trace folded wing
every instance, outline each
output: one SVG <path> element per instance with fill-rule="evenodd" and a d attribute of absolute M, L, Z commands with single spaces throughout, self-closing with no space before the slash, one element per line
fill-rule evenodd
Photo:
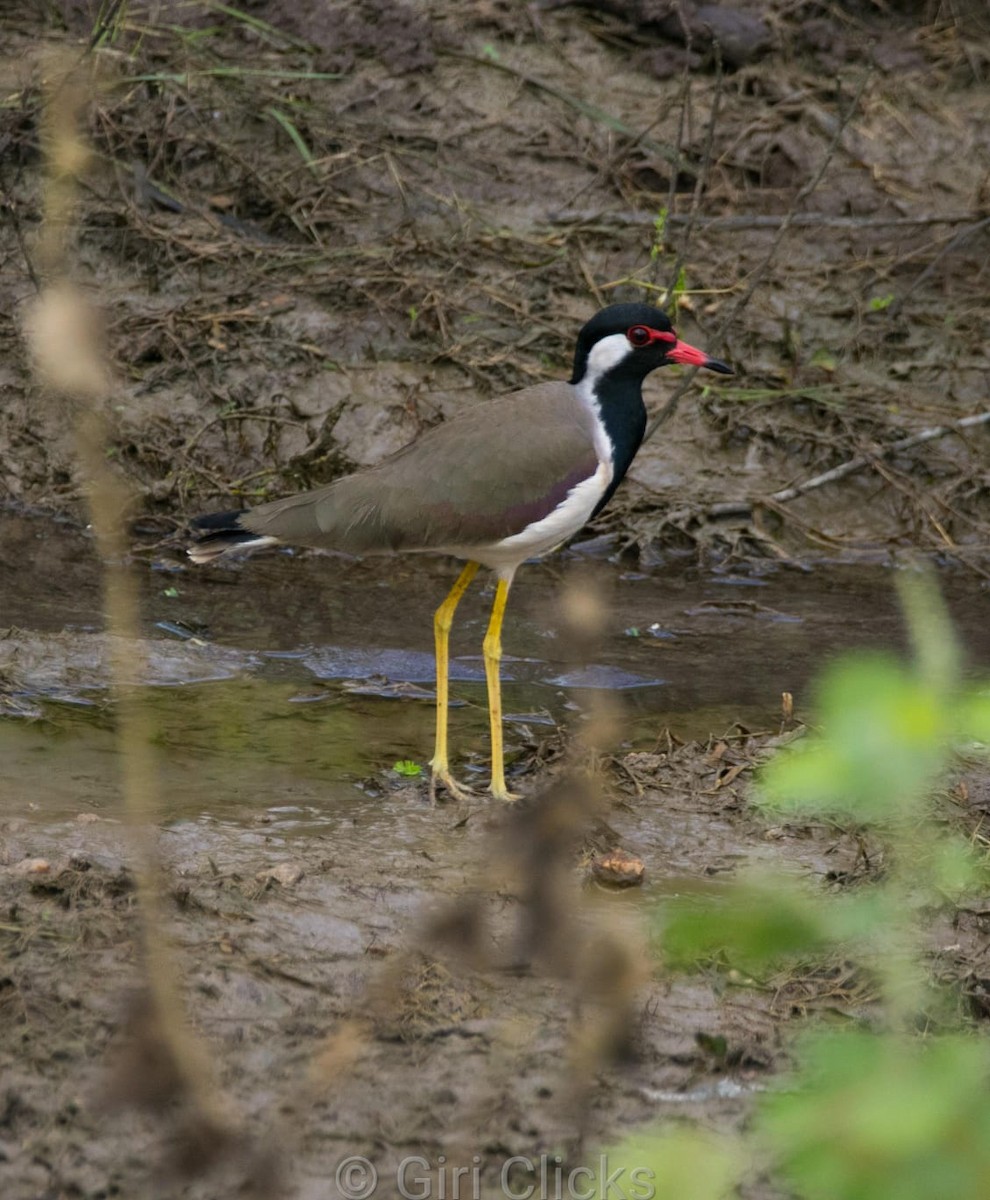
<path fill-rule="evenodd" d="M 340 550 L 356 554 L 484 546 L 516 534 L 554 511 L 573 488 L 594 474 L 599 467 L 594 418 L 576 399 L 568 384 L 539 385 L 477 406 L 432 430 L 379 466 L 337 481 L 324 488 L 262 505 L 239 516 L 240 525 L 253 533 L 290 543 Z"/>

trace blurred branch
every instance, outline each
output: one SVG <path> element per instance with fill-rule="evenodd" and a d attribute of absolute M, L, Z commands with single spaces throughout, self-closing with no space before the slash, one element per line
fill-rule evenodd
<path fill-rule="evenodd" d="M 124 516 L 132 500 L 129 487 L 107 462 L 105 410 L 113 389 L 98 318 L 79 288 L 70 282 L 71 248 L 79 180 L 89 161 L 89 149 L 79 129 L 92 95 L 92 79 L 76 55 L 53 53 L 44 61 L 45 91 L 43 142 L 46 159 L 43 222 L 37 256 L 44 284 L 25 325 L 35 374 L 48 397 L 62 405 L 75 426 L 77 456 L 103 566 L 105 618 L 108 629 L 125 814 L 136 851 L 135 872 L 143 947 L 142 963 L 151 1017 L 149 1030 L 161 1067 L 158 1078 L 147 1066 L 131 1081 L 133 1101 L 183 1099 L 197 1132 L 216 1154 L 229 1146 L 235 1124 L 212 1081 L 208 1055 L 184 1023 L 180 975 L 165 935 L 160 882 L 154 843 L 160 809 L 159 772 L 150 713 L 140 694 L 145 664 L 141 648 L 139 582 L 130 565 Z"/>

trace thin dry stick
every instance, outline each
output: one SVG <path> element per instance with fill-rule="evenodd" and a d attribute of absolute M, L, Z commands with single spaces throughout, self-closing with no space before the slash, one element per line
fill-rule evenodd
<path fill-rule="evenodd" d="M 839 216 L 822 213 L 794 213 L 775 215 L 704 216 L 668 213 L 667 224 L 685 226 L 690 225 L 713 232 L 764 229 L 779 229 L 786 221 L 790 227 L 834 228 L 855 231 L 888 228 L 911 228 L 942 224 L 949 225 L 980 221 L 979 215 L 972 212 L 948 212 L 944 213 L 925 213 L 910 217 L 871 217 Z M 639 212 L 593 212 L 584 210 L 562 209 L 550 214 L 550 224 L 598 224 L 612 228 L 617 225 L 644 226 L 653 220 Z M 967 237 L 974 231 L 964 231 Z"/>
<path fill-rule="evenodd" d="M 816 173 L 798 192 L 778 230 L 764 259 L 754 272 L 746 290 L 731 306 L 710 340 L 711 347 L 717 351 L 723 341 L 726 330 L 748 303 L 760 285 L 793 221 L 798 208 L 816 189 L 831 162 L 842 135 L 859 106 L 859 101 L 873 73 L 867 72 L 863 77 L 857 90 L 842 119 L 838 122 L 826 152 Z M 653 420 L 647 430 L 644 440 L 648 440 L 675 413 L 680 400 L 692 384 L 697 369 L 691 371 Z"/>
<path fill-rule="evenodd" d="M 697 215 L 703 193 L 707 184 L 712 160 L 715 133 L 719 118 L 724 82 L 720 42 L 716 38 L 713 43 L 715 56 L 716 70 L 715 89 L 700 169 L 697 175 L 690 208 L 683 237 L 678 246 L 674 264 L 672 268 L 667 292 L 668 301 L 674 298 L 680 274 L 688 253 L 695 226 L 694 220 Z M 690 40 L 687 47 L 690 54 Z"/>
<path fill-rule="evenodd" d="M 664 222 L 664 229 L 674 208 L 677 192 L 678 180 L 682 164 L 685 129 L 691 94 L 690 55 L 691 47 L 691 33 L 678 2 L 677 11 L 686 35 L 687 42 L 682 79 L 681 98 L 675 147 L 676 159 L 672 166 Z M 659 275 L 660 265 L 659 252 L 661 248 L 657 243 L 656 218 L 654 218 L 654 235 L 651 252 L 654 256 L 653 270 L 651 274 L 651 283 L 656 286 Z"/>
<path fill-rule="evenodd" d="M 666 114 L 662 111 L 642 130 L 632 139 L 620 147 L 585 184 L 581 185 L 569 198 L 567 204 L 571 205 L 630 157 L 634 152 L 663 120 Z M 677 176 L 676 166 L 672 173 L 671 189 L 673 190 Z M 681 143 L 679 134 L 678 149 Z"/>
<path fill-rule="evenodd" d="M 0 207 L 5 213 L 18 245 L 27 273 L 36 292 L 41 290 L 41 282 L 34 268 L 32 258 L 27 246 L 17 208 L 17 203 L 13 196 L 9 195 L 0 180 Z"/>
<path fill-rule="evenodd" d="M 637 134 L 636 130 L 612 114 L 549 82 L 493 58 L 466 54 L 451 50 L 444 50 L 445 56 L 496 70 L 514 77 L 531 89 L 550 95 L 592 120 L 638 141 L 644 148 L 676 165 L 677 155 L 675 148 Z"/>
<path fill-rule="evenodd" d="M 939 251 L 928 265 L 913 281 L 902 295 L 892 303 L 887 311 L 888 318 L 896 317 L 912 294 L 930 279 L 940 262 L 950 253 L 980 231 L 990 226 L 990 217 L 985 217 L 967 229 L 962 230 L 957 234 Z"/>
<path fill-rule="evenodd" d="M 164 933 L 158 870 L 153 841 L 153 823 L 159 814 L 158 773 L 150 715 L 137 690 L 146 665 L 141 649 L 138 581 L 127 563 L 128 548 L 123 519 L 131 498 L 126 484 L 108 467 L 103 409 L 112 386 L 94 318 L 80 293 L 67 281 L 69 253 L 78 179 L 86 164 L 89 151 L 79 132 L 80 114 L 84 112 L 91 93 L 90 82 L 69 56 L 59 55 L 48 59 L 44 136 L 47 165 L 44 220 L 37 257 L 48 279 L 27 327 L 38 377 L 47 392 L 75 416 L 79 465 L 86 487 L 92 524 L 104 565 L 104 602 L 117 713 L 123 803 L 136 851 L 136 876 L 146 983 L 157 1021 L 156 1030 L 168 1052 L 183 1095 L 196 1114 L 197 1125 L 215 1142 L 232 1132 L 231 1117 L 212 1084 L 207 1055 L 183 1023 L 178 971 Z"/>
<path fill-rule="evenodd" d="M 941 438 L 948 435 L 990 423 L 990 410 L 969 416 L 947 425 L 927 428 L 883 447 L 879 447 L 872 456 L 858 456 L 801 483 L 773 493 L 768 500 L 776 504 L 784 504 L 818 488 L 841 479 L 870 465 L 878 458 L 883 458 Z M 757 499 L 752 501 L 735 501 L 712 505 L 707 514 L 714 517 L 747 516 L 761 502 Z"/>

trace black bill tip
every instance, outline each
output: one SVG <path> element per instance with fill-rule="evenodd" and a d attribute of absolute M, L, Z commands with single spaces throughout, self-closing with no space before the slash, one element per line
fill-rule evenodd
<path fill-rule="evenodd" d="M 705 368 L 722 374 L 731 375 L 735 374 L 734 369 L 723 361 L 709 357 L 703 364 Z"/>

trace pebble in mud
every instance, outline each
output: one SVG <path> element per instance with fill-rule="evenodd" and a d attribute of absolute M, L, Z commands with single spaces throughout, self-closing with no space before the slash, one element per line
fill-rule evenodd
<path fill-rule="evenodd" d="M 258 872 L 255 878 L 264 883 L 273 882 L 285 887 L 291 887 L 298 883 L 304 877 L 305 871 L 299 863 L 283 862 Z"/>
<path fill-rule="evenodd" d="M 615 888 L 624 888 L 642 885 L 645 874 L 645 865 L 641 859 L 620 849 L 616 849 L 598 857 L 592 858 L 590 865 L 591 875 L 595 882 Z"/>
<path fill-rule="evenodd" d="M 47 859 L 41 858 L 26 858 L 10 866 L 11 874 L 27 876 L 46 874 L 51 871 L 51 864 Z"/>

